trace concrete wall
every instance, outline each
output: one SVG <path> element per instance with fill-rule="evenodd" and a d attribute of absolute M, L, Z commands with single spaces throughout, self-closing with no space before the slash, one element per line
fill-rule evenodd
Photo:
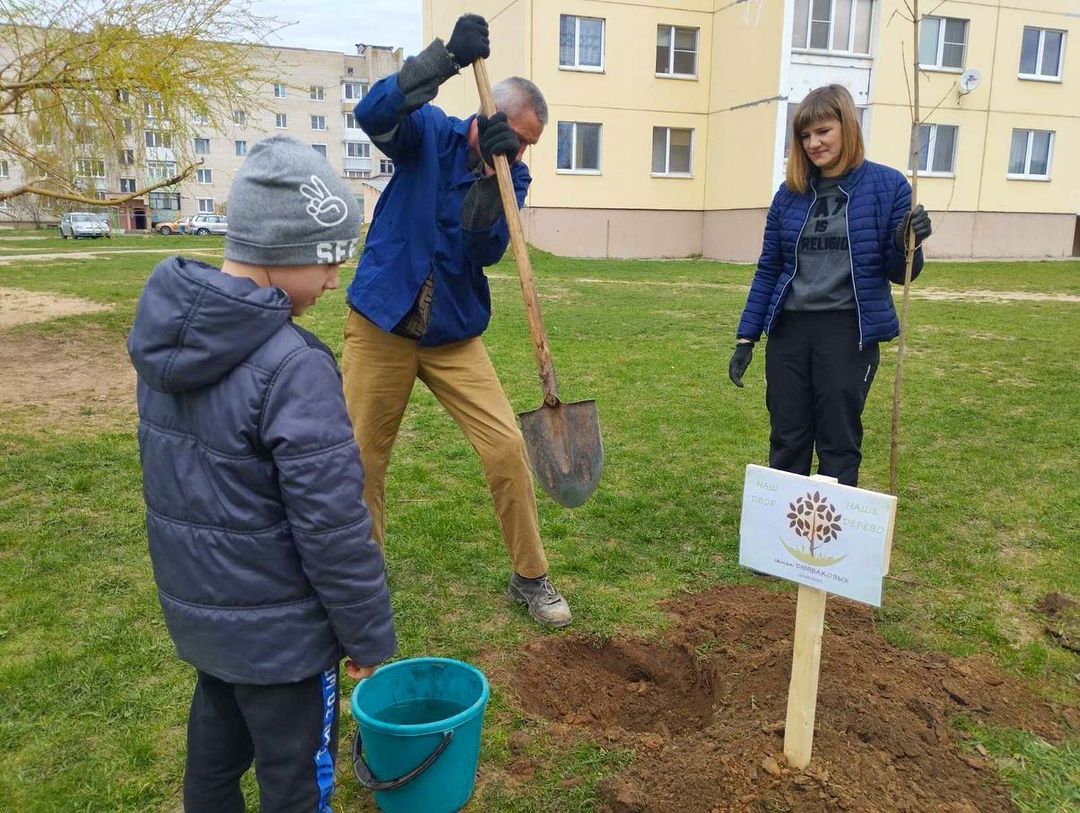
<path fill-rule="evenodd" d="M 702 212 L 603 209 L 578 209 L 530 207 L 523 211 L 523 223 L 528 241 L 539 248 L 563 256 L 601 258 L 659 258 L 695 256 L 702 254 Z"/>

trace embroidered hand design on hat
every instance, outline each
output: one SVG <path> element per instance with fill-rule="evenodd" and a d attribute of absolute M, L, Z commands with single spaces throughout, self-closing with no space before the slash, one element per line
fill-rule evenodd
<path fill-rule="evenodd" d="M 310 178 L 312 185 L 301 184 L 299 190 L 308 200 L 306 210 L 319 225 L 326 227 L 332 227 L 344 221 L 348 214 L 348 205 L 342 198 L 332 194 L 324 181 L 319 176 L 312 174 Z"/>

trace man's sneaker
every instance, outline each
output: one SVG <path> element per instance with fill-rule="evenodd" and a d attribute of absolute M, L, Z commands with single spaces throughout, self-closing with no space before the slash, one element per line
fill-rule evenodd
<path fill-rule="evenodd" d="M 557 628 L 569 625 L 572 619 L 569 605 L 553 585 L 547 575 L 536 579 L 527 579 L 515 574 L 511 576 L 507 594 L 510 601 L 527 606 L 529 614 L 540 625 Z"/>

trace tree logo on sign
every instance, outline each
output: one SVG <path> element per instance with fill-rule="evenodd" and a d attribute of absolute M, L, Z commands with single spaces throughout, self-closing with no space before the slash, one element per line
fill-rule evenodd
<path fill-rule="evenodd" d="M 790 504 L 787 516 L 789 526 L 796 535 L 806 542 L 809 548 L 809 552 L 789 546 L 781 540 L 788 552 L 804 563 L 825 567 L 833 565 L 845 558 L 847 554 L 837 557 L 820 556 L 821 547 L 836 540 L 842 531 L 840 523 L 841 516 L 825 496 L 816 491 L 800 497 Z"/>

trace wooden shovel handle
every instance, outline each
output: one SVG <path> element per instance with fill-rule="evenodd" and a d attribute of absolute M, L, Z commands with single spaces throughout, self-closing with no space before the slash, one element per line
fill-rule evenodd
<path fill-rule="evenodd" d="M 544 402 L 550 406 L 557 406 L 559 402 L 556 376 L 534 282 L 531 264 L 523 231 L 507 158 L 502 155 L 494 155 L 494 161 L 500 195 L 510 235 L 524 302 L 529 330 L 533 345 L 544 397 Z M 479 58 L 473 63 L 481 104 L 481 113 L 489 117 L 495 114 L 495 106 L 484 59 Z"/>

